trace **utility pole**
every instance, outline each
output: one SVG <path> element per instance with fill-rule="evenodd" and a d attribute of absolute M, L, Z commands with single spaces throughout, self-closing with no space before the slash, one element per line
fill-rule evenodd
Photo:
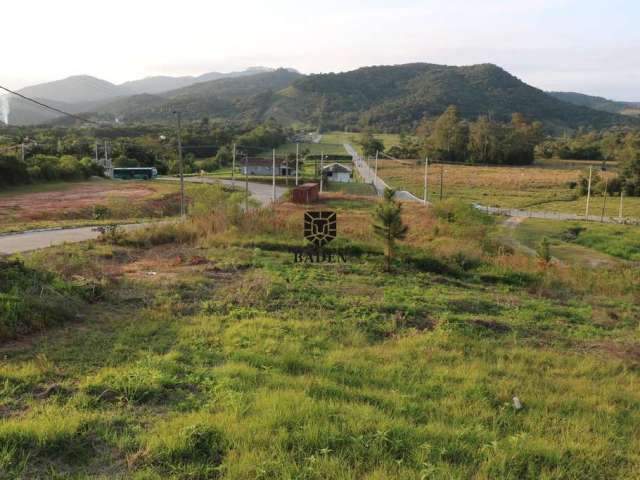
<path fill-rule="evenodd" d="M 95 162 L 98 166 L 99 164 L 99 160 L 98 147 L 98 143 L 96 140 L 95 145 Z"/>
<path fill-rule="evenodd" d="M 105 160 L 104 167 L 107 173 L 107 177 L 113 178 L 113 170 L 111 162 L 109 158 L 109 145 L 107 141 L 107 140 L 104 141 L 105 155 Z"/>
<path fill-rule="evenodd" d="M 376 151 L 375 164 L 375 166 L 374 185 L 377 180 L 378 166 L 379 151 Z"/>
<path fill-rule="evenodd" d="M 442 163 L 441 162 L 440 169 L 440 195 L 439 197 L 441 201 L 443 198 L 443 185 L 444 171 L 444 167 Z"/>
<path fill-rule="evenodd" d="M 299 143 L 297 143 L 296 146 L 296 168 L 295 185 L 298 186 L 299 182 Z"/>
<path fill-rule="evenodd" d="M 428 168 L 429 160 L 428 155 L 425 160 L 424 182 L 424 204 L 426 205 L 428 201 Z"/>
<path fill-rule="evenodd" d="M 277 150 L 273 149 L 273 153 L 272 174 L 272 200 L 274 204 L 276 200 L 276 151 Z"/>
<path fill-rule="evenodd" d="M 592 179 L 592 167 L 589 168 L 588 190 L 587 194 L 586 211 L 586 212 L 585 216 L 588 221 L 589 214 L 590 200 L 591 193 Z"/>
<path fill-rule="evenodd" d="M 180 186 L 180 207 L 181 217 L 184 218 L 186 214 L 185 205 L 184 180 L 184 170 L 182 150 L 181 129 L 181 112 L 177 111 L 173 111 L 177 118 L 177 130 L 178 148 L 179 164 Z"/>
<path fill-rule="evenodd" d="M 245 212 L 248 212 L 249 194 L 248 170 L 248 155 L 245 155 Z"/>
<path fill-rule="evenodd" d="M 320 163 L 320 193 L 324 192 L 323 191 L 323 176 L 324 178 L 323 171 L 323 166 L 324 156 L 324 152 L 321 152 Z"/>
<path fill-rule="evenodd" d="M 623 216 L 623 200 L 624 192 L 622 189 L 620 195 L 619 215 L 619 219 L 622 220 Z"/>
<path fill-rule="evenodd" d="M 234 143 L 233 146 L 232 168 L 232 187 L 235 188 L 235 180 L 236 160 L 236 143 Z"/>
<path fill-rule="evenodd" d="M 25 144 L 23 143 L 21 143 L 21 162 L 24 163 L 25 159 Z"/>
<path fill-rule="evenodd" d="M 608 178 L 605 178 L 605 182 L 603 203 L 601 219 L 601 222 L 604 222 L 605 211 L 606 207 L 608 184 Z"/>

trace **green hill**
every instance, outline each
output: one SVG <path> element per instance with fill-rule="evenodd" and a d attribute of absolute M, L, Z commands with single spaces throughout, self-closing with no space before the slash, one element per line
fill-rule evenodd
<path fill-rule="evenodd" d="M 96 115 L 102 119 L 118 118 L 125 121 L 160 121 L 170 119 L 174 110 L 181 111 L 185 119 L 199 119 L 205 116 L 223 119 L 250 120 L 261 120 L 265 111 L 272 105 L 274 92 L 281 90 L 291 85 L 302 74 L 286 69 L 280 69 L 275 71 L 236 78 L 228 78 L 199 83 L 158 95 L 149 95 L 145 94 L 117 100 L 99 109 Z"/>
<path fill-rule="evenodd" d="M 600 97 L 571 92 L 548 92 L 551 96 L 572 104 L 582 106 L 601 111 L 626 115 L 633 115 L 640 116 L 640 102 L 627 102 L 615 101 Z"/>
<path fill-rule="evenodd" d="M 499 67 L 489 64 L 461 67 L 417 63 L 404 65 L 367 67 L 349 72 L 312 75 L 306 76 L 284 69 L 248 77 L 218 80 L 196 84 L 157 96 L 141 96 L 118 100 L 100 109 L 98 113 L 104 119 L 117 117 L 126 121 L 159 121 L 170 118 L 172 110 L 181 110 L 186 119 L 198 119 L 204 116 L 223 120 L 242 121 L 260 121 L 272 117 L 288 125 L 303 124 L 324 129 L 342 130 L 356 127 L 369 126 L 377 130 L 394 132 L 414 128 L 424 116 L 438 116 L 450 105 L 456 105 L 465 118 L 474 119 L 480 115 L 490 115 L 495 119 L 508 120 L 513 112 L 519 112 L 529 119 L 543 121 L 548 128 L 604 127 L 637 121 L 621 115 L 567 103 L 525 83 Z"/>
<path fill-rule="evenodd" d="M 506 120 L 515 112 L 520 112 L 530 119 L 542 120 L 547 126 L 569 127 L 588 126 L 603 127 L 627 121 L 620 116 L 573 105 L 558 100 L 540 90 L 526 84 L 499 67 L 490 64 L 456 67 L 428 64 L 409 64 L 396 66 L 369 67 L 341 74 L 313 75 L 293 83 L 299 94 L 280 99 L 281 103 L 299 102 L 303 108 L 308 110 L 310 104 L 315 106 L 313 119 L 327 128 L 340 129 L 356 124 L 367 124 L 378 130 L 392 131 L 415 126 L 424 115 L 434 116 L 440 114 L 450 105 L 456 105 L 464 117 L 471 119 L 487 113 L 497 119 Z"/>

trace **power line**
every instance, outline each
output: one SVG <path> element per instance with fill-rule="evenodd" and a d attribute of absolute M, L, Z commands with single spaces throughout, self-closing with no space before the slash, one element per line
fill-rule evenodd
<path fill-rule="evenodd" d="M 99 126 L 100 124 L 91 120 L 86 119 L 81 117 L 62 110 L 48 105 L 26 96 L 11 90 L 1 85 L 0 84 L 0 89 L 4 90 L 9 93 L 40 106 L 47 109 L 54 111 L 63 115 L 68 116 L 87 123 L 91 123 Z"/>

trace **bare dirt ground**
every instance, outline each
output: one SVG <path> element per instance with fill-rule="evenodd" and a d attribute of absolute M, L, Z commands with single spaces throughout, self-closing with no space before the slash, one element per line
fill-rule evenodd
<path fill-rule="evenodd" d="M 97 204 L 106 204 L 111 198 L 125 199 L 135 202 L 156 195 L 159 188 L 155 185 L 140 183 L 90 182 L 84 182 L 64 187 L 59 190 L 36 192 L 20 192 L 0 196 L 0 222 L 10 219 L 25 221 L 64 217 L 75 212 L 92 207 Z"/>

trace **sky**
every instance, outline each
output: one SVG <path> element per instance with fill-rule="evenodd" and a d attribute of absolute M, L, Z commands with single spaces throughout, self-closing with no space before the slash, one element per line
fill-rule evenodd
<path fill-rule="evenodd" d="M 0 85 L 16 88 L 79 74 L 91 75 L 116 83 L 153 75 L 196 75 L 212 71 L 237 71 L 251 66 L 292 67 L 304 73 L 348 71 L 362 66 L 418 62 L 460 65 L 493 62 L 526 82 L 544 90 L 576 91 L 621 100 L 640 101 L 640 1 L 634 0 L 339 0 L 308 2 L 288 0 L 183 0 L 179 1 L 149 0 L 25 0 L 1 2 L 0 8 L 0 38 L 4 39 L 0 67 Z"/>

